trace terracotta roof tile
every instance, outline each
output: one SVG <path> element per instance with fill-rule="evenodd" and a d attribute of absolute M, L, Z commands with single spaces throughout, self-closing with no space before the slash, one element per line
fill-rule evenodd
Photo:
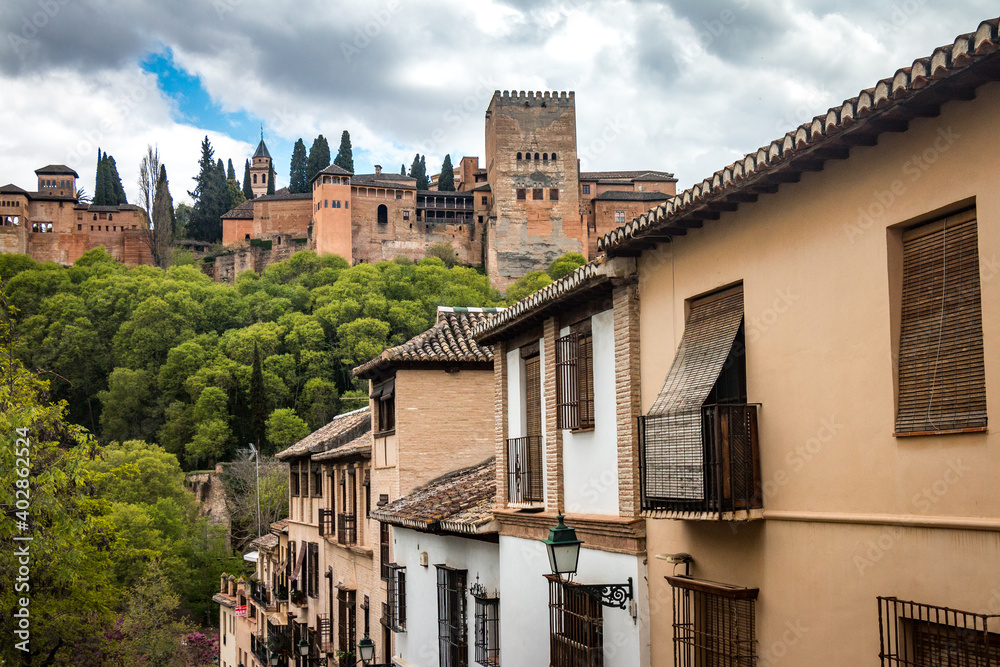
<path fill-rule="evenodd" d="M 72 174 L 74 177 L 79 178 L 79 174 L 73 169 L 65 165 L 59 164 L 51 164 L 34 171 L 36 175 L 50 174 L 57 175 L 67 175 Z"/>
<path fill-rule="evenodd" d="M 995 63 L 1000 57 L 1000 18 L 982 21 L 976 32 L 958 36 L 953 43 L 936 49 L 930 56 L 920 58 L 852 98 L 805 123 L 681 193 L 669 202 L 598 239 L 598 251 L 614 253 L 642 240 L 645 234 L 683 233 L 681 226 L 670 226 L 697 211 L 701 219 L 710 206 L 738 201 L 732 196 L 772 192 L 777 183 L 795 181 L 802 171 L 819 167 L 824 160 L 846 157 L 848 148 L 855 145 L 870 145 L 876 135 L 884 131 L 904 129 L 908 121 L 949 100 L 963 97 L 966 91 L 998 77 Z"/>
<path fill-rule="evenodd" d="M 253 219 L 254 216 L 253 205 L 254 200 L 250 199 L 245 201 L 221 216 L 222 219 Z"/>
<path fill-rule="evenodd" d="M 347 444 L 369 431 L 371 427 L 371 419 L 369 405 L 357 410 L 339 415 L 324 426 L 318 429 L 290 447 L 275 455 L 280 460 L 287 460 L 319 453 Z"/>
<path fill-rule="evenodd" d="M 312 455 L 310 460 L 317 461 L 335 461 L 359 457 L 362 458 L 370 458 L 371 454 L 371 433 L 369 431 L 351 441 L 321 453 Z"/>
<path fill-rule="evenodd" d="M 594 197 L 594 201 L 639 201 L 648 202 L 669 200 L 673 195 L 659 192 L 637 191 L 624 191 L 608 190 Z"/>
<path fill-rule="evenodd" d="M 635 170 L 630 171 L 606 171 L 580 172 L 580 181 L 587 181 L 602 180 L 611 181 L 654 181 L 677 182 L 673 174 L 668 172 L 648 170 L 649 171 Z"/>
<path fill-rule="evenodd" d="M 395 525 L 425 531 L 441 531 L 472 534 L 481 534 L 496 531 L 493 514 L 496 485 L 495 456 L 477 465 L 452 472 L 432 481 L 408 495 L 372 512 L 372 518 Z"/>
<path fill-rule="evenodd" d="M 363 378 L 372 378 L 379 371 L 401 363 L 444 362 L 466 363 L 471 362 L 492 362 L 492 347 L 478 345 L 471 334 L 475 327 L 503 309 L 484 308 L 439 307 L 436 324 L 426 331 L 400 345 L 386 350 L 379 356 L 355 368 L 354 375 Z"/>

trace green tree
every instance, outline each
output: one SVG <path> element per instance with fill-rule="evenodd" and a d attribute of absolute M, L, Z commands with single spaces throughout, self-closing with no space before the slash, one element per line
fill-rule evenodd
<path fill-rule="evenodd" d="M 380 354 L 387 346 L 390 330 L 389 324 L 381 320 L 369 317 L 365 317 L 340 325 L 337 329 L 338 345 L 335 352 L 344 365 L 351 368 Z"/>
<path fill-rule="evenodd" d="M 244 197 L 244 200 L 249 200 L 254 198 L 251 182 L 250 162 L 248 158 L 245 162 L 245 167 L 242 185 L 242 189 Z"/>
<path fill-rule="evenodd" d="M 451 159 L 450 154 L 446 154 L 442 165 L 440 174 L 437 183 L 438 191 L 455 191 L 454 175 L 454 171 Z"/>
<path fill-rule="evenodd" d="M 563 255 L 556 259 L 549 265 L 547 273 L 553 280 L 557 280 L 562 277 L 571 273 L 578 268 L 586 264 L 586 258 L 580 253 L 571 252 Z"/>
<path fill-rule="evenodd" d="M 405 168 L 405 163 L 401 163 L 401 168 L 400 175 L 405 176 L 407 175 L 406 166 Z"/>
<path fill-rule="evenodd" d="M 189 224 L 193 213 L 193 208 L 187 204 L 181 203 L 176 206 L 174 213 L 174 220 L 175 224 L 173 233 L 173 237 L 176 239 L 187 237 Z"/>
<path fill-rule="evenodd" d="M 112 156 L 107 156 L 106 174 L 111 186 L 111 190 L 108 194 L 110 205 L 119 205 L 128 203 L 124 189 L 117 168 L 114 157 Z"/>
<path fill-rule="evenodd" d="M 311 183 L 313 179 L 319 172 L 329 166 L 330 162 L 330 151 L 328 142 L 324 136 L 320 133 L 314 141 L 309 151 L 307 162 L 306 182 Z"/>
<path fill-rule="evenodd" d="M 354 166 L 351 140 L 348 130 L 343 130 L 340 144 L 334 164 L 354 174 Z"/>
<path fill-rule="evenodd" d="M 280 408 L 273 411 L 266 421 L 266 427 L 267 439 L 279 449 L 283 449 L 297 442 L 310 433 L 309 425 L 297 415 L 293 409 L 287 408 Z"/>
<path fill-rule="evenodd" d="M 517 302 L 544 287 L 552 282 L 551 278 L 545 271 L 532 271 L 517 280 L 508 287 L 505 293 L 505 299 L 508 305 L 512 305 Z"/>
<path fill-rule="evenodd" d="M 105 440 L 119 440 L 142 439 L 152 436 L 158 424 L 158 416 L 155 411 L 156 405 L 155 382 L 151 373 L 143 369 L 116 368 L 108 378 L 108 389 L 97 393 L 97 397 L 104 407 L 101 413 L 101 432 Z"/>
<path fill-rule="evenodd" d="M 266 194 L 271 195 L 275 194 L 275 172 L 272 165 L 269 165 L 268 178 Z"/>
<path fill-rule="evenodd" d="M 265 389 L 264 379 L 258 345 L 255 340 L 254 346 L 252 370 L 249 397 L 252 425 L 253 438 L 260 451 L 269 451 L 270 447 L 266 441 L 266 431 L 267 399 Z"/>
<path fill-rule="evenodd" d="M 289 170 L 289 191 L 292 193 L 305 193 L 309 192 L 309 182 L 307 179 L 307 158 L 306 151 L 303 140 L 300 138 L 294 143 Z"/>
<path fill-rule="evenodd" d="M 426 156 L 421 154 L 420 163 L 420 168 L 421 178 L 417 184 L 418 189 L 423 189 L 425 190 L 429 188 L 429 175 L 427 171 L 426 160 Z"/>
<path fill-rule="evenodd" d="M 305 415 L 310 430 L 315 431 L 329 422 L 339 411 L 339 397 L 337 388 L 335 383 L 319 377 L 314 377 L 306 382 L 300 397 L 300 413 Z"/>
<path fill-rule="evenodd" d="M 130 590 L 118 622 L 108 663 L 127 665 L 145 664 L 181 667 L 177 659 L 180 637 L 192 631 L 193 627 L 180 616 L 180 596 L 176 593 L 174 585 L 158 563 L 153 563 L 145 574 Z"/>
<path fill-rule="evenodd" d="M 188 224 L 187 235 L 192 239 L 210 242 L 218 242 L 222 235 L 221 217 L 228 209 L 228 190 L 225 186 L 224 173 L 220 174 L 221 159 L 217 165 L 214 158 L 214 150 L 206 135 L 201 145 L 202 152 L 199 164 L 199 172 L 196 178 L 196 188 L 188 193 L 195 202 Z"/>
<path fill-rule="evenodd" d="M 443 242 L 432 245 L 428 250 L 427 257 L 435 257 L 441 259 L 449 269 L 458 263 L 458 257 L 457 253 L 451 244 L 447 242 Z"/>
<path fill-rule="evenodd" d="M 429 186 L 426 170 L 426 160 L 418 152 L 415 156 L 410 169 L 409 176 L 416 179 L 416 188 L 419 190 L 426 190 Z"/>
<path fill-rule="evenodd" d="M 227 163 L 227 168 L 226 179 L 236 181 L 236 175 L 233 163 L 231 157 Z"/>

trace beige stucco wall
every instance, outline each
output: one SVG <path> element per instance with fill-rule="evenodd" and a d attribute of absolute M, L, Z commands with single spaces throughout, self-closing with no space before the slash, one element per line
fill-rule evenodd
<path fill-rule="evenodd" d="M 878 665 L 877 595 L 887 595 L 972 611 L 1000 611 L 1000 508 L 996 480 L 1000 472 L 1000 439 L 994 433 L 911 438 L 894 438 L 894 340 L 889 316 L 899 297 L 890 291 L 890 266 L 898 261 L 886 228 L 975 200 L 978 216 L 988 410 L 996 419 L 1000 410 L 1000 222 L 996 129 L 1000 124 L 1000 83 L 980 87 L 976 101 L 946 103 L 938 118 L 916 119 L 907 132 L 881 135 L 877 146 L 853 148 L 849 159 L 827 162 L 823 172 L 804 174 L 801 183 L 788 185 L 677 239 L 672 250 L 664 244 L 640 257 L 641 403 L 645 415 L 664 380 L 684 328 L 685 299 L 740 281 L 744 287 L 749 401 L 762 403 L 759 415 L 765 520 L 751 524 L 715 524 L 651 519 L 647 523 L 654 665 L 672 662 L 670 591 L 663 577 L 671 568 L 653 554 L 687 551 L 695 557 L 694 576 L 761 588 L 757 609 L 759 652 L 772 664 Z M 988 531 L 932 527 L 965 520 L 991 527 Z"/>

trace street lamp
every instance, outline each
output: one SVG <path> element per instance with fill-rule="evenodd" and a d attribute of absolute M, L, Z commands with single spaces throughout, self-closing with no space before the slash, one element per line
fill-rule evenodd
<path fill-rule="evenodd" d="M 389 663 L 381 664 L 374 664 L 375 652 L 376 647 L 374 642 L 367 634 L 358 642 L 358 654 L 361 662 L 367 667 L 391 667 Z"/>
<path fill-rule="evenodd" d="M 309 657 L 310 649 L 311 648 L 310 643 L 303 638 L 296 646 L 299 656 L 303 657 L 307 663 L 314 663 L 320 667 L 327 665 L 327 658 L 313 658 Z"/>
<path fill-rule="evenodd" d="M 565 524 L 563 515 L 559 513 L 557 526 L 549 529 L 549 538 L 542 541 L 546 546 L 551 571 L 562 582 L 562 575 L 567 575 L 567 581 L 576 573 L 582 540 L 578 539 L 574 529 Z M 633 579 L 629 577 L 626 584 L 595 584 L 577 585 L 576 588 L 604 606 L 625 609 L 628 603 L 633 600 Z"/>

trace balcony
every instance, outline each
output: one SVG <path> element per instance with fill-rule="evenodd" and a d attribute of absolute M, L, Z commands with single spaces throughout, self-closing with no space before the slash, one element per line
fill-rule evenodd
<path fill-rule="evenodd" d="M 507 439 L 507 450 L 508 504 L 514 504 L 543 503 L 543 487 L 542 448 L 540 436 L 528 436 L 526 437 Z"/>
<path fill-rule="evenodd" d="M 329 654 L 334 652 L 335 650 L 331 619 L 327 613 L 321 613 L 317 615 L 316 624 L 316 638 L 318 642 L 320 652 Z"/>
<path fill-rule="evenodd" d="M 342 513 L 337 515 L 337 533 L 338 543 L 342 545 L 353 545 L 357 543 L 357 538 L 356 515 Z"/>
<path fill-rule="evenodd" d="M 308 607 L 308 597 L 305 592 L 297 588 L 292 588 L 290 594 L 290 602 L 296 606 L 304 608 Z"/>
<path fill-rule="evenodd" d="M 701 452 L 690 446 L 691 433 L 684 433 L 669 416 L 640 417 L 641 470 L 643 494 L 643 509 L 667 512 L 669 518 L 722 520 L 758 518 L 763 505 L 758 435 L 757 404 L 720 404 L 701 406 Z M 656 441 L 655 450 L 649 443 Z"/>

